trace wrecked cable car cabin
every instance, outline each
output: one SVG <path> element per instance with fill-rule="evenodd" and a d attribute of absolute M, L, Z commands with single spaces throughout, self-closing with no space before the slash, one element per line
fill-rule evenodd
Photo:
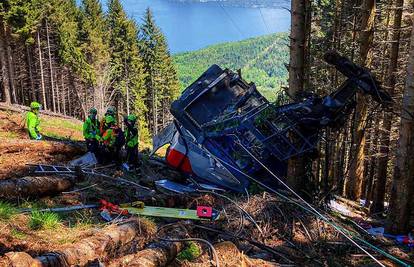
<path fill-rule="evenodd" d="M 154 151 L 165 144 L 170 143 L 165 159 L 168 165 L 187 174 L 191 182 L 190 187 L 177 184 L 166 180 L 158 182 L 158 186 L 177 192 L 190 191 L 194 188 L 215 188 L 245 193 L 251 180 L 265 187 L 274 188 L 278 186 L 276 179 L 270 177 L 271 172 L 281 177 L 286 177 L 287 161 L 291 158 L 315 152 L 320 136 L 321 130 L 327 127 L 340 128 L 355 106 L 357 92 L 369 95 L 384 106 L 391 102 L 391 98 L 381 87 L 369 71 L 334 52 L 325 54 L 325 61 L 332 65 L 347 78 L 342 85 L 327 96 L 320 97 L 311 93 L 291 104 L 278 106 L 270 102 L 257 91 L 255 84 L 244 81 L 239 73 L 213 65 L 182 93 L 181 97 L 172 103 L 171 110 L 175 122 L 153 139 Z"/>

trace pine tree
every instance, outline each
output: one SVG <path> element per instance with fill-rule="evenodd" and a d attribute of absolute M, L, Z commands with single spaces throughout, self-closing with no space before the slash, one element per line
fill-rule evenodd
<path fill-rule="evenodd" d="M 148 8 L 144 16 L 144 21 L 139 35 L 140 45 L 140 50 L 144 63 L 144 67 L 145 71 L 148 75 L 145 80 L 145 85 L 147 89 L 146 100 L 147 98 L 147 105 L 149 108 L 147 115 L 150 128 L 153 134 L 157 134 L 159 128 L 163 127 L 168 119 L 166 118 L 168 108 L 172 100 L 177 96 L 179 89 L 179 84 L 165 38 L 158 26 L 155 23 L 151 10 Z"/>
<path fill-rule="evenodd" d="M 108 75 L 109 70 L 109 61 L 110 57 L 108 44 L 106 40 L 106 24 L 105 19 L 100 2 L 97 0 L 83 0 L 81 4 L 79 19 L 79 32 L 80 48 L 88 63 L 92 68 L 92 72 L 91 79 L 88 83 L 88 87 L 92 87 L 93 96 L 90 104 L 97 108 L 99 112 L 98 113 L 102 115 L 104 111 L 105 104 L 108 95 L 110 75 Z"/>
<path fill-rule="evenodd" d="M 143 97 L 145 93 L 144 86 L 145 73 L 138 47 L 138 30 L 136 24 L 127 17 L 119 0 L 110 0 L 108 6 L 108 10 L 107 24 L 110 31 L 111 65 L 111 74 L 113 81 L 113 88 L 116 101 L 124 113 L 128 114 L 132 112 L 136 113 L 139 118 L 142 131 L 145 131 L 146 125 L 143 120 L 146 108 L 143 102 Z"/>

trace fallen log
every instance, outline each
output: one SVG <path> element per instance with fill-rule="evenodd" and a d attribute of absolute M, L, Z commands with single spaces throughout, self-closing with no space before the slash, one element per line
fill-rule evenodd
<path fill-rule="evenodd" d="M 166 266 L 174 260 L 183 247 L 183 243 L 179 242 L 172 242 L 163 241 L 156 243 L 152 243 L 148 245 L 146 249 L 139 251 L 134 254 L 127 255 L 110 263 L 109 267 L 162 267 Z"/>
<path fill-rule="evenodd" d="M 119 225 L 112 225 L 79 242 L 67 246 L 61 250 L 52 252 L 33 258 L 29 254 L 22 252 L 14 252 L 6 253 L 2 261 L 7 263 L 7 266 L 32 267 L 55 267 L 78 266 L 83 266 L 97 259 L 107 259 L 114 255 L 126 250 L 133 246 L 140 248 L 155 234 L 155 228 L 148 221 L 141 219 L 134 219 Z"/>
<path fill-rule="evenodd" d="M 48 195 L 52 195 L 57 193 L 65 191 L 74 186 L 79 179 L 74 177 L 58 176 L 41 176 L 37 177 L 27 177 L 16 179 L 0 180 L 0 198 L 11 199 L 30 197 L 36 197 Z"/>

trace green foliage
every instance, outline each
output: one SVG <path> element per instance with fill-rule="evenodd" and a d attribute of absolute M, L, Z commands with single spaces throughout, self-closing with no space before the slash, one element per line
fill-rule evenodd
<path fill-rule="evenodd" d="M 174 61 L 177 66 L 179 79 L 181 83 L 181 91 L 193 82 L 209 67 L 213 64 L 217 64 L 223 68 L 228 68 L 234 70 L 241 69 L 243 78 L 248 81 L 253 81 L 261 93 L 270 100 L 275 100 L 276 96 L 281 89 L 282 86 L 287 84 L 288 74 L 285 65 L 289 62 L 288 41 L 288 35 L 285 33 L 279 33 L 245 40 L 237 42 L 233 42 L 215 45 L 197 51 L 178 54 L 174 56 Z"/>
<path fill-rule="evenodd" d="M 78 19 L 79 23 L 79 29 L 78 38 L 80 43 L 79 47 L 87 62 L 92 68 L 91 83 L 96 84 L 97 76 L 101 75 L 105 64 L 109 61 L 109 48 L 105 38 L 106 32 L 106 24 L 105 19 L 100 2 L 97 0 L 82 0 Z"/>
<path fill-rule="evenodd" d="M 138 35 L 138 28 L 135 22 L 127 18 L 126 14 L 119 0 L 110 0 L 108 5 L 107 24 L 110 33 L 109 44 L 111 51 L 111 57 L 110 61 L 111 67 L 111 75 L 114 81 L 113 86 L 117 93 L 118 98 L 123 98 L 124 105 L 123 109 L 126 110 L 129 105 L 130 110 L 138 116 L 141 135 L 147 133 L 146 128 L 147 128 L 144 116 L 147 108 L 143 99 L 146 93 L 145 80 L 149 74 L 144 69 L 142 57 L 139 50 Z"/>
<path fill-rule="evenodd" d="M 3 220 L 7 220 L 11 218 L 11 217 L 17 213 L 17 209 L 11 204 L 6 202 L 0 201 L 0 219 Z"/>
<path fill-rule="evenodd" d="M 140 54 L 143 59 L 145 72 L 149 75 L 145 79 L 145 86 L 147 90 L 146 96 L 147 100 L 148 111 L 147 115 L 150 119 L 151 128 L 154 132 L 158 114 L 164 112 L 168 109 L 170 104 L 179 94 L 179 84 L 175 68 L 168 47 L 165 37 L 158 26 L 155 23 L 151 10 L 148 8 L 144 16 L 144 21 L 139 33 Z"/>
<path fill-rule="evenodd" d="M 188 242 L 185 249 L 180 252 L 177 256 L 177 259 L 182 261 L 185 260 L 192 261 L 199 257 L 201 254 L 201 250 L 199 246 L 195 243 L 191 241 L 192 242 Z"/>
<path fill-rule="evenodd" d="M 85 81 L 94 81 L 94 74 L 91 66 L 86 59 L 86 55 L 82 51 L 78 38 L 78 35 L 80 31 L 80 27 L 78 23 L 78 18 L 81 14 L 74 1 L 56 1 L 56 9 L 51 18 L 52 22 L 56 27 L 58 32 L 59 50 L 59 56 L 63 63 L 67 65 Z"/>
<path fill-rule="evenodd" d="M 41 230 L 39 229 L 45 230 L 54 229 L 60 225 L 60 219 L 58 215 L 58 214 L 51 212 L 47 212 L 33 211 L 30 218 L 29 223 L 29 227 L 34 230 Z"/>

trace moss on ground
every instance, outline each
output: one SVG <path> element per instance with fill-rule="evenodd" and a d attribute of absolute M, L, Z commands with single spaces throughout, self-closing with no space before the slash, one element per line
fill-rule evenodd
<path fill-rule="evenodd" d="M 192 261 L 199 257 L 202 253 L 201 249 L 200 248 L 196 243 L 191 241 L 187 243 L 185 249 L 180 252 L 177 256 L 177 259 L 182 261 L 186 260 L 188 261 Z"/>

